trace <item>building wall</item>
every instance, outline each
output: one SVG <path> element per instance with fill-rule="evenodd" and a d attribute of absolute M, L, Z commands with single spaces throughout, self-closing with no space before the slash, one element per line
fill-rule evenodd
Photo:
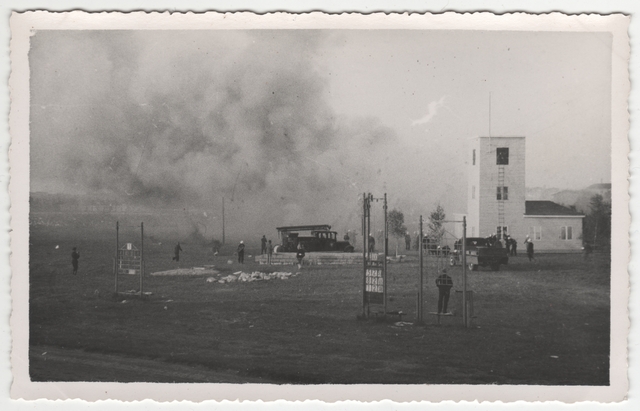
<path fill-rule="evenodd" d="M 471 161 L 469 196 L 469 236 L 477 236 L 486 237 L 496 232 L 499 220 L 499 201 L 497 197 L 497 188 L 499 184 L 499 166 L 497 162 L 497 148 L 509 148 L 509 164 L 502 166 L 504 170 L 504 182 L 503 186 L 508 188 L 508 199 L 504 201 L 504 225 L 508 227 L 509 234 L 524 236 L 522 220 L 525 210 L 525 137 L 477 137 L 472 140 L 471 148 L 476 150 L 476 165 Z M 472 197 L 475 190 L 475 199 Z"/>
<path fill-rule="evenodd" d="M 535 252 L 556 252 L 581 251 L 582 247 L 582 217 L 560 217 L 543 216 L 539 217 L 523 217 L 524 224 L 527 228 L 528 234 L 534 243 L 534 248 Z M 572 239 L 570 240 L 561 238 L 561 227 L 568 227 L 572 227 Z M 531 227 L 538 227 L 541 235 L 539 240 L 536 238 Z M 518 248 L 524 250 L 524 245 L 523 243 L 525 236 L 522 236 L 522 239 L 518 238 Z"/>

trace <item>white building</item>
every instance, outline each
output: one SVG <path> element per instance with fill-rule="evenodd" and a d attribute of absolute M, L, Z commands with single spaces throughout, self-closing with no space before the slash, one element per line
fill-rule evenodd
<path fill-rule="evenodd" d="M 506 232 L 519 242 L 519 249 L 523 249 L 523 242 L 527 235 L 533 240 L 535 251 L 552 252 L 580 251 L 582 247 L 582 214 L 550 201 L 525 201 L 525 137 L 476 137 L 471 140 L 469 168 L 467 219 L 467 237 L 486 237 L 495 233 L 501 239 Z"/>

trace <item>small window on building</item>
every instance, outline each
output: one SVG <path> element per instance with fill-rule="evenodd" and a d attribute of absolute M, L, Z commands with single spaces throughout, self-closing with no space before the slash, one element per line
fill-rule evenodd
<path fill-rule="evenodd" d="M 472 151 L 472 163 L 475 167 L 476 163 L 476 151 L 474 148 Z"/>
<path fill-rule="evenodd" d="M 472 191 L 471 195 L 472 199 L 475 199 L 475 195 L 476 189 L 475 191 L 476 187 L 474 186 L 472 186 Z"/>
<path fill-rule="evenodd" d="M 535 240 L 541 240 L 541 227 L 539 226 L 531 226 L 533 227 L 529 227 L 529 235 L 530 239 Z"/>
<path fill-rule="evenodd" d="M 497 148 L 496 152 L 497 156 L 497 165 L 508 165 L 509 163 L 509 149 L 508 147 L 506 148 Z"/>
<path fill-rule="evenodd" d="M 560 238 L 563 240 L 572 240 L 572 226 L 562 226 L 561 229 Z"/>
<path fill-rule="evenodd" d="M 497 197 L 496 195 L 497 200 L 508 200 L 508 187 L 497 187 Z"/>

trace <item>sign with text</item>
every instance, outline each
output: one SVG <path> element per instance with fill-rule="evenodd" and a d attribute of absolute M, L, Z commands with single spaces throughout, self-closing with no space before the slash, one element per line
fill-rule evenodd
<path fill-rule="evenodd" d="M 117 270 L 118 274 L 136 275 L 141 273 L 142 259 L 141 251 L 136 248 L 133 244 L 128 243 L 118 250 Z"/>
<path fill-rule="evenodd" d="M 384 282 L 382 264 L 380 261 L 368 261 L 367 264 L 366 275 L 365 296 L 367 303 L 374 304 L 384 304 Z"/>

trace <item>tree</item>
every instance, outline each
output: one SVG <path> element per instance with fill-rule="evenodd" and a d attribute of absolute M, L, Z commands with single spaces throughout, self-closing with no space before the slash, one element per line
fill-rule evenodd
<path fill-rule="evenodd" d="M 433 242 L 440 243 L 445 232 L 444 226 L 444 222 L 446 215 L 443 208 L 438 204 L 435 211 L 431 212 L 429 216 L 429 220 L 427 226 L 428 232 L 428 236 Z"/>
<path fill-rule="evenodd" d="M 585 217 L 583 225 L 583 240 L 586 242 L 591 244 L 595 247 L 600 247 L 609 248 L 611 239 L 611 204 L 604 201 L 603 195 L 597 194 L 590 198 L 590 213 Z"/>
<path fill-rule="evenodd" d="M 397 255 L 398 243 L 399 239 L 404 237 L 407 232 L 407 229 L 404 223 L 404 214 L 400 210 L 394 209 L 388 213 L 387 217 L 387 221 L 389 229 L 391 236 L 396 238 L 396 253 Z"/>

